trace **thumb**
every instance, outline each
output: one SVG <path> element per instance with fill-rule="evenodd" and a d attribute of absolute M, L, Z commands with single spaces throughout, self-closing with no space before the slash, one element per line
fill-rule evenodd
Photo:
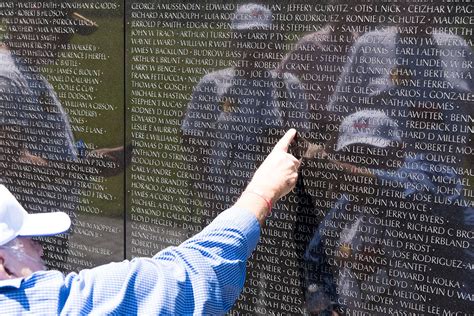
<path fill-rule="evenodd" d="M 289 129 L 282 138 L 278 141 L 273 150 L 280 150 L 286 152 L 288 151 L 289 146 L 291 142 L 294 138 L 296 134 L 296 130 L 294 129 Z"/>

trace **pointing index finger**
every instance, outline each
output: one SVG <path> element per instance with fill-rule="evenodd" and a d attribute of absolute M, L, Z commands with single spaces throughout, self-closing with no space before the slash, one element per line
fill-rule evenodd
<path fill-rule="evenodd" d="M 285 152 L 287 152 L 290 144 L 291 142 L 294 138 L 296 134 L 296 130 L 294 129 L 289 129 L 285 134 L 277 143 L 274 148 L 274 150 L 281 150 Z"/>

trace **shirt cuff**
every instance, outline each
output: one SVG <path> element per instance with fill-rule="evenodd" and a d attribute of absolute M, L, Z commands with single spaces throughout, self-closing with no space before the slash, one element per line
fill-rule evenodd
<path fill-rule="evenodd" d="M 260 225 L 254 214 L 250 211 L 246 209 L 233 207 L 226 210 L 216 217 L 210 225 L 205 229 L 218 229 L 220 228 L 229 230 L 230 229 L 234 229 L 240 232 L 245 238 L 247 242 L 247 258 L 249 258 L 258 243 L 260 235 Z"/>

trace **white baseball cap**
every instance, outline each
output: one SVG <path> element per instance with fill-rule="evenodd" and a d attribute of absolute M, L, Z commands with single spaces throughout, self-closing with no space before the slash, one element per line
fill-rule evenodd
<path fill-rule="evenodd" d="M 0 246 L 5 244 L 17 237 L 47 236 L 62 233 L 68 230 L 71 224 L 71 220 L 67 214 L 62 212 L 43 213 L 31 214 L 27 213 L 26 211 L 4 185 L 0 185 Z"/>
<path fill-rule="evenodd" d="M 340 126 L 338 140 L 336 146 L 336 152 L 347 146 L 354 144 L 365 144 L 383 148 L 389 146 L 392 141 L 401 141 L 398 130 L 398 124 L 392 119 L 387 116 L 384 112 L 375 110 L 363 110 L 345 117 Z"/>
<path fill-rule="evenodd" d="M 231 22 L 231 29 L 236 30 L 268 29 L 272 26 L 272 14 L 270 10 L 262 5 L 250 3 L 242 5 L 237 9 L 233 18 Z"/>

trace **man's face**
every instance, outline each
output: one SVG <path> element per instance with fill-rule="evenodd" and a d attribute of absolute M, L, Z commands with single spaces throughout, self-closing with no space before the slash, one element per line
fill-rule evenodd
<path fill-rule="evenodd" d="M 23 237 L 19 237 L 2 249 L 3 264 L 4 270 L 12 277 L 10 278 L 26 277 L 37 271 L 46 270 L 46 268 L 42 259 L 43 250 L 40 244 L 30 238 Z"/>

